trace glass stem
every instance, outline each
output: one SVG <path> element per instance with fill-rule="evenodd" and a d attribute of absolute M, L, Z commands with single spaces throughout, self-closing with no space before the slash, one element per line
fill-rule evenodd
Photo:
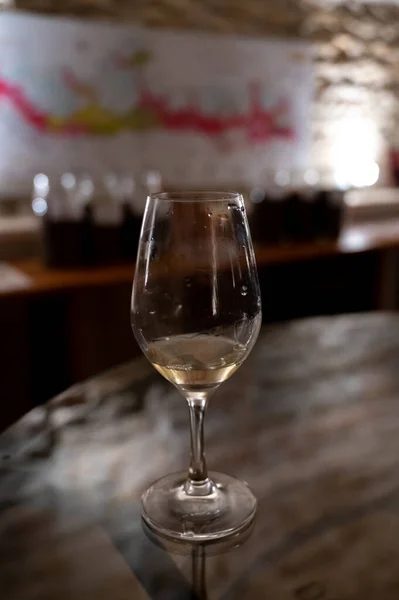
<path fill-rule="evenodd" d="M 206 562 L 205 547 L 202 545 L 194 545 L 192 551 L 192 586 L 195 597 L 196 600 L 208 600 L 208 597 L 206 587 Z"/>
<path fill-rule="evenodd" d="M 212 490 L 212 483 L 209 479 L 206 464 L 204 446 L 204 420 L 207 403 L 207 397 L 197 398 L 187 397 L 190 414 L 191 446 L 191 459 L 189 468 L 188 479 L 186 483 L 186 492 L 190 495 L 208 495 Z"/>

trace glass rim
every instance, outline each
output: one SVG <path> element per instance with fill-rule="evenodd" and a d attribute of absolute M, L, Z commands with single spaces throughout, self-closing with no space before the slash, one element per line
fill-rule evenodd
<path fill-rule="evenodd" d="M 217 202 L 238 200 L 242 198 L 242 194 L 238 192 L 217 191 L 207 190 L 190 190 L 182 191 L 178 190 L 178 191 L 159 192 L 147 195 L 149 200 L 156 200 L 174 202 Z"/>

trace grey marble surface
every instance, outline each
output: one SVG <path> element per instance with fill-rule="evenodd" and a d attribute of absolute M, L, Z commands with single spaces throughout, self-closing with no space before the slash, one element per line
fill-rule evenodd
<path fill-rule="evenodd" d="M 198 598 L 239 600 L 260 598 L 313 600 L 398 599 L 399 586 L 399 317 L 391 314 L 369 314 L 305 320 L 264 329 L 251 356 L 241 368 L 211 399 L 206 425 L 208 466 L 246 479 L 259 499 L 258 517 L 252 535 L 240 548 L 205 551 L 206 557 L 187 547 L 179 556 L 158 547 L 148 539 L 141 528 L 139 498 L 144 488 L 155 478 L 188 465 L 188 431 L 187 408 L 176 390 L 159 376 L 143 358 L 73 388 L 29 414 L 0 437 L 0 597 L 9 600 L 115 600 L 134 599 L 175 600 Z"/>

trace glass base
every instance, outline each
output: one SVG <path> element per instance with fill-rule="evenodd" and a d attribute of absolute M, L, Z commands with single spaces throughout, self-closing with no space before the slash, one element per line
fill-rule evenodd
<path fill-rule="evenodd" d="M 201 547 L 206 549 L 206 557 L 224 554 L 245 544 L 252 534 L 256 520 L 254 517 L 246 526 L 228 536 L 220 538 L 213 538 L 209 540 L 201 540 L 200 543 L 188 539 L 178 538 L 172 538 L 169 536 L 164 536 L 148 526 L 146 522 L 142 518 L 142 527 L 145 534 L 150 541 L 169 553 L 185 556 L 192 556 L 193 547 Z"/>
<path fill-rule="evenodd" d="M 228 475 L 214 472 L 209 472 L 210 484 L 210 493 L 204 494 L 204 486 L 198 486 L 198 495 L 193 487 L 187 485 L 187 472 L 178 472 L 163 477 L 154 482 L 142 496 L 142 517 L 150 528 L 160 535 L 177 540 L 186 540 L 192 542 L 204 542 L 229 537 L 248 527 L 255 515 L 257 504 L 256 499 L 246 483 Z"/>

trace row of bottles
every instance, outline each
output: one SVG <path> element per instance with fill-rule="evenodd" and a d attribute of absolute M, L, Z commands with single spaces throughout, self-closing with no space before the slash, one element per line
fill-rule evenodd
<path fill-rule="evenodd" d="M 255 241 L 271 245 L 283 243 L 297 243 L 314 242 L 324 240 L 336 240 L 339 236 L 341 224 L 343 207 L 343 193 L 336 190 L 290 190 L 286 192 L 256 188 L 250 192 L 250 201 L 254 203 L 251 213 L 250 220 L 252 236 Z"/>
<path fill-rule="evenodd" d="M 62 268 L 107 264 L 133 260 L 136 254 L 146 196 L 161 190 L 161 180 L 158 172 L 152 171 L 146 173 L 142 181 L 137 184 L 132 176 L 119 176 L 111 173 L 97 180 L 86 174 L 65 173 L 58 178 L 50 178 L 43 174 L 36 175 L 33 184 L 32 207 L 34 212 L 43 218 L 43 226 L 44 258 L 48 266 Z"/>
<path fill-rule="evenodd" d="M 300 243 L 310 243 L 325 240 L 336 240 L 340 232 L 344 202 L 344 196 L 342 191 L 335 188 L 329 172 L 321 174 L 313 170 L 293 174 L 288 171 L 279 170 L 270 173 L 263 186 L 254 187 L 249 194 L 249 210 L 252 235 L 255 241 L 269 245 Z"/>
<path fill-rule="evenodd" d="M 43 223 L 44 257 L 49 266 L 60 268 L 107 264 L 134 260 L 136 253 L 145 201 L 148 194 L 162 191 L 161 174 L 157 171 L 149 171 L 136 180 L 131 175 L 118 175 L 109 173 L 99 180 L 83 173 L 65 173 L 58 177 L 50 178 L 43 174 L 35 175 L 33 187 L 32 208 L 36 214 L 41 215 Z M 252 235 L 255 242 L 268 245 L 307 243 L 324 240 L 335 240 L 339 237 L 343 204 L 343 192 L 334 189 L 331 181 L 310 170 L 300 174 L 279 169 L 266 175 L 262 186 L 253 187 L 246 196 L 247 205 Z"/>

